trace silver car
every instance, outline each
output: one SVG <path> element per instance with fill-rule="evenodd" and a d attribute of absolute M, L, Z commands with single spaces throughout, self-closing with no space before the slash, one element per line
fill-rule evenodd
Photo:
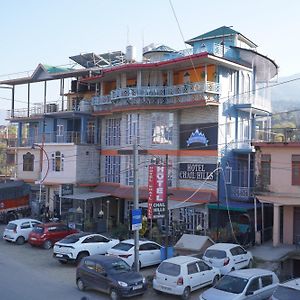
<path fill-rule="evenodd" d="M 256 300 L 269 299 L 277 286 L 279 282 L 278 278 L 274 272 L 268 270 L 260 269 L 246 269 L 233 271 L 226 275 L 213 287 L 209 289 L 200 295 L 200 300 L 245 300 L 243 299 L 252 300 Z"/>

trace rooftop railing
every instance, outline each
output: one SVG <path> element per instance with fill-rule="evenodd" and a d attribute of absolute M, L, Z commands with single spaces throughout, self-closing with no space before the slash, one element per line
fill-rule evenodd
<path fill-rule="evenodd" d="M 298 128 L 267 128 L 263 129 L 257 129 L 256 132 L 255 136 L 254 141 L 259 142 L 287 142 L 285 143 L 292 142 L 300 142 L 300 129 Z"/>

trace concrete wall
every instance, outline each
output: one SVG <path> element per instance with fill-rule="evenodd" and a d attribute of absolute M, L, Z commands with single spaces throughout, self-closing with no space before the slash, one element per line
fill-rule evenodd
<path fill-rule="evenodd" d="M 286 244 L 293 244 L 293 239 L 294 229 L 293 231 L 294 225 L 294 208 L 291 206 L 284 206 L 283 209 L 283 243 Z"/>

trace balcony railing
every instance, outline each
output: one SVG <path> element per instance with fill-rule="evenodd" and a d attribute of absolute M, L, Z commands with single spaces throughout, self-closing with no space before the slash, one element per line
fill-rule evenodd
<path fill-rule="evenodd" d="M 296 128 L 266 128 L 264 129 L 258 129 L 256 130 L 255 139 L 253 139 L 257 142 L 300 142 L 300 129 Z"/>
<path fill-rule="evenodd" d="M 218 101 L 218 96 L 220 92 L 220 85 L 215 82 L 204 81 L 202 82 L 197 82 L 188 84 L 171 86 L 155 86 L 129 87 L 113 90 L 110 95 L 94 97 L 92 101 L 95 111 L 110 109 L 113 107 L 133 105 L 163 105 L 183 103 L 202 100 L 213 99 L 214 101 Z"/>
<path fill-rule="evenodd" d="M 232 97 L 229 97 L 228 100 L 224 102 L 223 107 L 224 105 L 223 110 L 226 111 L 232 107 L 232 106 L 236 105 L 251 104 L 252 107 L 255 108 L 261 109 L 267 111 L 271 111 L 271 103 L 270 99 L 265 98 L 258 95 L 255 95 L 250 93 L 246 93 Z"/>
<path fill-rule="evenodd" d="M 7 111 L 7 119 L 17 118 L 36 117 L 46 114 L 61 112 L 70 112 L 74 111 L 79 112 L 91 112 L 91 108 L 92 108 L 90 100 L 86 100 L 82 99 L 77 105 L 74 101 L 72 102 L 67 100 L 63 101 L 50 102 L 45 105 L 41 103 L 35 104 L 28 111 L 28 108 L 14 109 L 12 113 L 12 109 Z"/>
<path fill-rule="evenodd" d="M 41 134 L 37 136 L 31 137 L 26 137 L 22 138 L 20 146 L 23 147 L 29 147 L 36 143 L 69 143 L 80 144 L 81 142 L 81 136 L 80 132 L 74 131 L 67 131 L 60 134 L 57 133 L 57 132 Z"/>
<path fill-rule="evenodd" d="M 248 200 L 253 197 L 253 187 L 247 187 L 235 186 L 231 186 L 231 198 L 239 200 Z"/>

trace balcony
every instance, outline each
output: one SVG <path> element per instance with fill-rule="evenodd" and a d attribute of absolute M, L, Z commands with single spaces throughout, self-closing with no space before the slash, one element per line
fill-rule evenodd
<path fill-rule="evenodd" d="M 279 142 L 285 143 L 289 143 L 293 142 L 298 143 L 300 142 L 300 129 L 296 128 L 266 128 L 264 129 L 257 129 L 256 131 L 255 138 L 255 142 L 270 142 L 274 143 L 276 142 L 281 143 Z"/>
<path fill-rule="evenodd" d="M 232 199 L 241 200 L 249 200 L 253 198 L 253 187 L 247 187 L 235 186 L 231 186 L 231 197 Z"/>
<path fill-rule="evenodd" d="M 197 82 L 188 84 L 171 86 L 153 86 L 129 87 L 113 90 L 110 95 L 104 96 L 97 96 L 92 99 L 92 104 L 94 108 L 94 111 L 100 111 L 107 110 L 118 107 L 134 105 L 139 105 L 143 106 L 148 105 L 170 105 L 206 100 L 218 101 L 218 97 L 220 93 L 220 87 L 219 83 L 206 81 L 207 82 Z"/>
<path fill-rule="evenodd" d="M 76 131 L 66 131 L 60 134 L 56 132 L 41 134 L 37 136 L 31 137 L 23 137 L 19 146 L 22 147 L 31 147 L 33 144 L 38 143 L 64 143 L 81 144 L 81 133 Z M 94 138 L 89 135 L 88 134 L 87 142 L 85 143 L 91 144 L 95 143 L 94 142 Z"/>
<path fill-rule="evenodd" d="M 14 111 L 10 110 L 7 111 L 7 119 L 25 118 L 32 117 L 40 117 L 45 114 L 49 114 L 61 112 L 91 112 L 91 101 L 82 99 L 78 104 L 70 101 L 63 101 L 50 102 L 45 105 L 41 103 L 35 103 L 28 111 L 28 108 L 14 109 Z"/>
<path fill-rule="evenodd" d="M 262 97 L 261 96 L 252 94 L 249 92 L 250 93 L 246 93 L 228 98 L 228 100 L 224 102 L 223 107 L 223 112 L 225 112 L 229 110 L 233 107 L 238 108 L 245 110 L 249 109 L 248 110 L 252 109 L 253 113 L 259 114 L 258 110 L 270 112 L 271 110 L 271 103 L 270 99 Z M 265 113 L 262 114 L 265 115 Z"/>

